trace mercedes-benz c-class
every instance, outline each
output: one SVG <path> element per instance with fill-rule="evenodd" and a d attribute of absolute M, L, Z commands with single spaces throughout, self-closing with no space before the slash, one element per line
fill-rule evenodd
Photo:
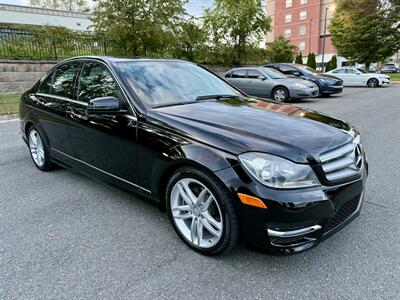
<path fill-rule="evenodd" d="M 359 132 L 349 124 L 332 117 L 302 108 L 248 96 L 205 68 L 192 63 L 176 60 L 138 59 L 124 59 L 105 57 L 79 57 L 62 61 L 44 75 L 32 88 L 23 94 L 20 106 L 21 132 L 36 167 L 43 171 L 51 170 L 56 164 L 158 201 L 162 210 L 166 211 L 177 234 L 188 246 L 203 254 L 214 255 L 231 250 L 241 241 L 281 253 L 293 253 L 309 249 L 339 230 L 360 214 L 368 165 Z"/>

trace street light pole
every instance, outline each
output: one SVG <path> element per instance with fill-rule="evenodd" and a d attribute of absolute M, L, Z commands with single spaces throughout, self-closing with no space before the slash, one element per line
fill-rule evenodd
<path fill-rule="evenodd" d="M 311 17 L 310 21 L 309 36 L 309 48 L 308 46 L 309 50 L 309 55 L 311 52 L 311 46 L 312 30 L 312 24 L 313 20 Z"/>
<path fill-rule="evenodd" d="M 327 24 L 327 19 L 328 7 L 326 7 L 325 12 L 324 29 L 323 43 L 322 48 L 322 64 L 321 71 L 324 72 L 324 67 L 325 69 L 324 63 L 325 47 L 326 34 Z"/>

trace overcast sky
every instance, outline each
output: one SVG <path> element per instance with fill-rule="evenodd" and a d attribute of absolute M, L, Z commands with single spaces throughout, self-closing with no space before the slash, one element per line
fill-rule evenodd
<path fill-rule="evenodd" d="M 213 0 L 189 0 L 187 7 L 188 12 L 193 15 L 198 16 L 202 14 L 202 10 L 207 7 L 211 6 Z M 0 0 L 0 3 L 10 4 L 21 5 L 28 5 L 30 4 L 30 0 Z M 90 0 L 87 2 L 91 2 Z"/>

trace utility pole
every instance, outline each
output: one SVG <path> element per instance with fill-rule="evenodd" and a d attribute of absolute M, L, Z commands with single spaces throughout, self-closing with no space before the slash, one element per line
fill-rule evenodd
<path fill-rule="evenodd" d="M 321 72 L 324 72 L 325 67 L 324 64 L 325 46 L 326 35 L 327 23 L 327 19 L 328 7 L 326 7 L 325 12 L 324 29 L 323 43 L 322 48 L 322 63 Z"/>

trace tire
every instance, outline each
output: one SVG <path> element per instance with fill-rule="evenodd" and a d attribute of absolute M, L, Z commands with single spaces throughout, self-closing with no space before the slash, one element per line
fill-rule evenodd
<path fill-rule="evenodd" d="M 239 241 L 239 225 L 236 213 L 232 203 L 232 198 L 226 188 L 218 180 L 213 178 L 213 175 L 192 167 L 185 167 L 176 171 L 171 177 L 167 185 L 166 192 L 166 206 L 167 212 L 174 229 L 178 235 L 189 247 L 202 254 L 207 255 L 215 255 L 223 253 L 228 253 L 236 247 Z M 194 203 L 193 199 L 200 202 Z"/>
<path fill-rule="evenodd" d="M 48 171 L 54 168 L 54 164 L 51 162 L 50 158 L 49 149 L 45 141 L 39 131 L 32 125 L 28 131 L 28 145 L 31 157 L 35 165 L 39 170 L 44 171 Z"/>
<path fill-rule="evenodd" d="M 367 85 L 368 87 L 373 88 L 377 87 L 379 86 L 379 82 L 376 78 L 372 78 L 368 80 Z"/>
<path fill-rule="evenodd" d="M 272 99 L 278 102 L 287 102 L 289 98 L 290 97 L 289 92 L 286 88 L 282 87 L 278 87 L 274 89 L 272 93 Z"/>

